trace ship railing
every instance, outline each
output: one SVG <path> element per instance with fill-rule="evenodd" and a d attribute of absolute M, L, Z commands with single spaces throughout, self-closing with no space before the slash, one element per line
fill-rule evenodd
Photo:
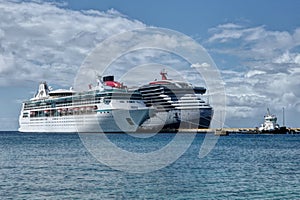
<path fill-rule="evenodd" d="M 31 106 L 29 105 L 24 107 L 24 110 L 28 110 L 43 109 L 55 108 L 56 107 L 66 107 L 82 105 L 95 104 L 101 103 L 101 100 L 97 100 L 93 101 L 93 100 L 91 101 L 80 101 L 64 103 L 57 103 L 56 102 L 55 107 L 54 107 L 51 105 L 47 105 Z"/>

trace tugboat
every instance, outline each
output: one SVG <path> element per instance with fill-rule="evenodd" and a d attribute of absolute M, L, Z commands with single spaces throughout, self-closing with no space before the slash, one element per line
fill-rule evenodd
<path fill-rule="evenodd" d="M 277 117 L 275 115 L 271 115 L 270 112 L 269 108 L 267 109 L 267 113 L 264 117 L 264 123 L 258 128 L 258 132 L 261 133 L 265 133 L 280 134 L 284 134 L 288 133 L 288 129 L 284 126 L 280 127 L 278 123 L 277 122 Z"/>

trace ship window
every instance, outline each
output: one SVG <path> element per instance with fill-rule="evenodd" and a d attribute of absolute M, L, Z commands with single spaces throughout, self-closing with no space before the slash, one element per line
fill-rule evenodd
<path fill-rule="evenodd" d="M 134 124 L 130 118 L 126 118 L 127 122 L 131 125 L 135 125 Z"/>

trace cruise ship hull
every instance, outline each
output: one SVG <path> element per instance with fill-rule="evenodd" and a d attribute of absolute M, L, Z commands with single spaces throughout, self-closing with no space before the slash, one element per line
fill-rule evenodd
<path fill-rule="evenodd" d="M 213 115 L 213 110 L 210 108 L 203 108 L 201 109 L 190 109 L 182 110 L 176 109 L 165 112 L 157 112 L 144 122 L 140 128 L 140 131 L 156 131 L 154 132 L 160 131 L 160 132 L 172 130 L 183 129 L 209 128 L 210 126 L 211 119 Z"/>
<path fill-rule="evenodd" d="M 103 132 L 107 133 L 120 132 L 135 132 L 137 129 L 145 120 L 148 116 L 148 109 L 142 109 L 138 110 L 119 110 L 100 112 L 96 112 L 95 114 L 72 116 L 41 117 L 35 118 L 20 118 L 19 122 L 20 126 L 19 131 L 22 132 L 39 132 L 52 133 L 56 132 L 65 133 L 77 132 L 82 133 L 94 133 Z"/>

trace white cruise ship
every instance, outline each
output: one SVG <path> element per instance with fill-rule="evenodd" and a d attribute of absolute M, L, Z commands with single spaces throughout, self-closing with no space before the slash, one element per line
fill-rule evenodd
<path fill-rule="evenodd" d="M 140 91 L 147 106 L 155 110 L 154 114 L 142 124 L 142 129 L 163 129 L 161 130 L 184 128 L 208 128 L 212 119 L 213 111 L 212 107 L 203 99 L 203 95 L 207 90 L 203 87 L 196 87 L 188 83 L 182 81 L 178 81 L 172 80 L 167 78 L 167 73 L 164 69 L 161 72 L 162 79 L 158 81 L 157 80 L 150 83 L 139 88 L 139 92 Z"/>
<path fill-rule="evenodd" d="M 76 92 L 71 89 L 69 90 L 60 89 L 51 91 L 45 82 L 41 83 L 35 97 L 27 101 L 23 102 L 20 116 L 19 117 L 20 132 L 135 132 L 140 125 L 148 118 L 148 113 L 149 109 L 145 106 L 140 93 L 136 91 L 129 92 L 126 86 L 120 83 L 115 81 L 113 76 L 102 77 L 98 77 L 97 82 L 97 86 L 93 87 L 91 85 L 89 90 L 82 92 Z"/>

